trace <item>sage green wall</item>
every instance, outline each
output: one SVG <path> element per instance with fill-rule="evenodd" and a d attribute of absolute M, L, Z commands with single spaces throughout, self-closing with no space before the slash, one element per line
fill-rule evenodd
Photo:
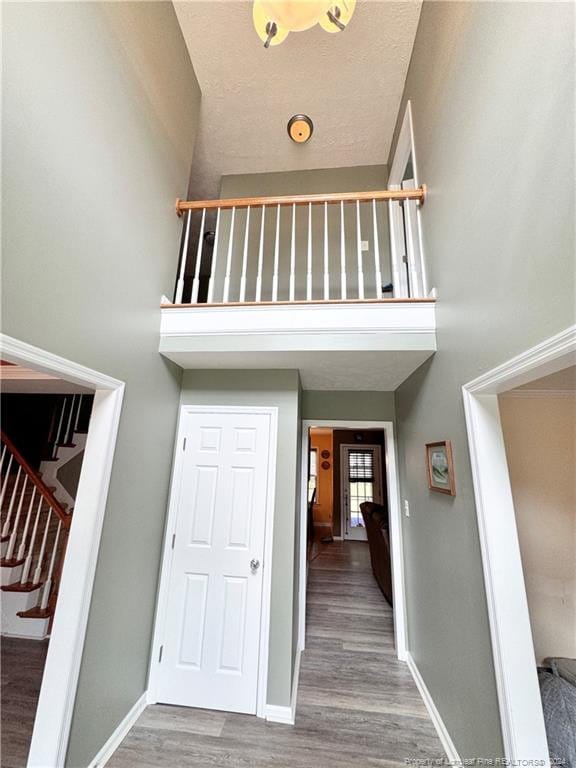
<path fill-rule="evenodd" d="M 267 703 L 282 706 L 290 706 L 293 665 L 293 626 L 297 608 L 294 604 L 297 595 L 294 552 L 297 526 L 296 513 L 300 496 L 297 488 L 298 466 L 299 402 L 300 392 L 299 373 L 295 371 L 190 370 L 183 373 L 181 405 L 229 405 L 274 406 L 278 407 L 278 429 L 277 462 L 273 539 L 273 554 L 268 685 Z"/>
<path fill-rule="evenodd" d="M 387 165 L 222 176 L 220 192 L 221 198 L 350 192 L 385 189 L 388 177 Z M 328 205 L 328 226 L 330 293 L 331 298 L 340 298 L 341 284 L 340 205 Z M 308 233 L 308 207 L 297 205 L 295 234 L 296 298 L 306 299 L 306 288 Z M 312 206 L 313 298 L 323 298 L 324 240 L 324 206 Z M 279 244 L 279 299 L 289 299 L 292 212 L 291 208 L 282 208 Z M 345 205 L 345 223 L 347 271 L 347 288 L 349 298 L 357 298 L 357 242 L 355 205 Z M 368 241 L 369 249 L 363 253 L 363 268 L 367 298 L 375 297 L 374 239 L 371 204 L 360 205 L 362 240 Z M 271 300 L 276 224 L 276 208 L 270 208 L 266 211 L 263 269 L 263 299 Z M 259 209 L 253 209 L 251 215 L 248 267 L 247 298 L 253 299 L 257 272 L 261 214 Z M 237 300 L 241 273 L 246 215 L 246 210 L 237 210 L 235 217 L 232 281 L 233 293 L 232 298 Z M 391 282 L 387 204 L 379 202 L 377 209 L 382 285 Z M 220 298 L 223 286 L 230 229 L 230 211 L 221 214 L 221 222 L 217 264 L 216 297 Z"/>
<path fill-rule="evenodd" d="M 325 420 L 390 421 L 395 421 L 395 411 L 394 392 L 360 391 L 322 391 L 304 390 L 303 395 L 302 418 L 308 420 L 312 419 Z"/>
<path fill-rule="evenodd" d="M 173 199 L 186 192 L 199 109 L 200 92 L 171 3 L 26 3 L 3 4 L 3 332 L 127 382 L 70 737 L 67 766 L 80 768 L 88 764 L 145 689 L 181 373 L 158 355 L 159 301 L 162 292 L 171 292 L 178 253 L 180 226 L 173 212 Z"/>
<path fill-rule="evenodd" d="M 400 114 L 402 119 L 406 98 L 412 103 L 419 181 L 427 184 L 430 192 L 422 212 L 424 251 L 437 292 L 438 352 L 396 391 L 402 495 L 410 501 L 411 518 L 404 518 L 404 529 L 410 649 L 461 758 L 500 757 L 503 750 L 461 389 L 464 383 L 575 322 L 574 197 L 574 8 L 573 4 L 424 2 Z M 453 441 L 456 485 L 455 499 L 427 491 L 423 444 L 447 438 Z"/>

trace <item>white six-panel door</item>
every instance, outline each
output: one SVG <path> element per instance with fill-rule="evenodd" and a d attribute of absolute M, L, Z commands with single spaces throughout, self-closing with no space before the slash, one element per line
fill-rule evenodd
<path fill-rule="evenodd" d="M 269 478 L 269 459 L 272 435 L 270 414 L 216 409 L 212 412 L 184 412 L 183 421 L 179 486 L 176 490 L 176 518 L 167 591 L 161 655 L 157 673 L 157 700 L 164 703 L 256 714 L 257 703 L 266 516 Z"/>

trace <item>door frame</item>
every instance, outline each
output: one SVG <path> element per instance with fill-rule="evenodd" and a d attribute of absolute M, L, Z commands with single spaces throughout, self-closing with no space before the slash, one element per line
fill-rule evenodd
<path fill-rule="evenodd" d="M 394 292 L 395 297 L 403 298 L 407 293 L 407 280 L 402 273 L 402 254 L 406 253 L 406 269 L 413 281 L 420 283 L 420 287 L 414 293 L 414 286 L 410 286 L 411 296 L 423 298 L 429 295 L 429 287 L 422 238 L 421 205 L 409 206 L 407 200 L 403 210 L 399 201 L 389 201 L 390 238 L 393 280 L 398 282 L 398 293 Z M 391 165 L 388 181 L 388 189 L 399 190 L 403 188 L 403 176 L 410 156 L 412 160 L 414 188 L 420 185 L 418 173 L 415 147 L 411 101 L 407 100 L 406 106 Z M 411 217 L 414 207 L 416 212 L 416 222 L 412 221 Z M 417 232 L 417 238 L 413 235 L 412 222 Z"/>
<path fill-rule="evenodd" d="M 403 545 L 402 538 L 402 523 L 397 462 L 397 450 L 393 423 L 388 421 L 329 420 L 305 419 L 302 421 L 301 508 L 300 527 L 298 651 L 304 650 L 305 645 L 307 573 L 307 512 L 308 508 L 307 491 L 307 470 L 309 439 L 309 428 L 314 427 L 326 427 L 336 429 L 376 429 L 383 430 L 385 435 L 384 456 L 389 514 L 392 571 L 394 631 L 396 652 L 399 660 L 406 661 L 408 657 Z"/>
<path fill-rule="evenodd" d="M 36 713 L 27 764 L 28 768 L 44 768 L 48 765 L 63 766 L 65 762 L 83 652 L 91 599 L 124 391 L 124 382 L 0 333 L 1 358 L 94 390 L 94 399 L 73 516 L 62 573 L 58 597 Z M 83 525 L 76 525 L 74 520 L 81 520 Z"/>
<path fill-rule="evenodd" d="M 501 723 L 506 758 L 511 761 L 543 761 L 541 765 L 550 765 L 537 675 L 535 658 L 511 487 L 498 402 L 499 394 L 576 364 L 576 324 L 462 386 L 485 585 Z"/>
<path fill-rule="evenodd" d="M 271 594 L 273 559 L 273 539 L 277 458 L 278 406 L 192 405 L 181 405 L 179 410 L 166 524 L 165 528 L 162 561 L 149 669 L 147 704 L 158 703 L 157 692 L 160 650 L 164 643 L 164 633 L 168 603 L 172 560 L 172 536 L 175 530 L 178 512 L 178 503 L 184 464 L 183 460 L 184 452 L 180 447 L 183 443 L 185 426 L 185 415 L 197 413 L 217 413 L 221 414 L 234 413 L 268 415 L 270 419 L 270 446 L 268 461 L 263 568 L 262 602 L 258 670 L 257 717 L 266 718 L 266 697 L 268 682 L 270 619 L 271 615 Z"/>
<path fill-rule="evenodd" d="M 382 500 L 382 453 L 380 444 L 371 444 L 365 443 L 353 444 L 340 444 L 340 455 L 339 459 L 340 465 L 340 526 L 341 536 L 342 540 L 346 539 L 345 532 L 345 520 L 343 500 L 344 481 L 345 477 L 344 467 L 346 466 L 343 458 L 345 449 L 350 449 L 357 450 L 361 448 L 374 449 L 377 457 L 375 464 L 378 468 L 378 481 L 380 493 L 380 497 Z M 367 541 L 367 532 L 366 539 L 362 539 Z"/>

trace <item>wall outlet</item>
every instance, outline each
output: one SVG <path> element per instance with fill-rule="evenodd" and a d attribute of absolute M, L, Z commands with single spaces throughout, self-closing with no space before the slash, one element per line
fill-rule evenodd
<path fill-rule="evenodd" d="M 409 504 L 408 500 L 404 500 L 404 513 L 406 517 L 410 517 L 410 511 Z"/>
<path fill-rule="evenodd" d="M 368 251 L 369 249 L 369 241 L 365 240 L 362 240 L 361 243 L 361 251 Z"/>

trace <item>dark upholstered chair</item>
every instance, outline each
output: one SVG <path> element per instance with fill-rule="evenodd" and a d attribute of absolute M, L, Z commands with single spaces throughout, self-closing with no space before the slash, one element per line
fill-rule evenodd
<path fill-rule="evenodd" d="M 386 506 L 370 502 L 365 502 L 360 505 L 360 509 L 363 516 L 368 540 L 372 568 L 374 576 L 384 596 L 389 604 L 393 605 L 391 562 L 388 514 Z"/>

